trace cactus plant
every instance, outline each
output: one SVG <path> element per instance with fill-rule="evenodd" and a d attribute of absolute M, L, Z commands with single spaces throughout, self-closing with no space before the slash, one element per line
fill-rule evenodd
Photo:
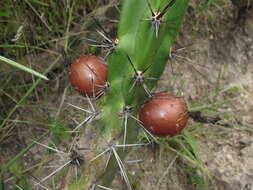
<path fill-rule="evenodd" d="M 117 37 L 118 41 L 117 47 L 111 56 L 109 56 L 109 77 L 110 89 L 106 96 L 102 101 L 100 105 L 101 111 L 101 119 L 95 124 L 104 129 L 101 135 L 110 143 L 112 139 L 116 139 L 117 143 L 136 143 L 138 126 L 137 121 L 133 119 L 129 118 L 126 135 L 122 135 L 124 130 L 122 122 L 119 118 L 117 113 L 121 113 L 126 106 L 133 106 L 142 100 L 150 97 L 140 85 L 135 85 L 133 90 L 134 76 L 136 73 L 131 64 L 133 64 L 137 71 L 143 71 L 147 69 L 144 76 L 151 77 L 158 80 L 165 67 L 172 44 L 178 33 L 186 11 L 188 0 L 169 1 L 165 0 L 152 1 L 140 0 L 126 0 L 123 3 Z M 101 183 L 106 186 L 109 186 L 114 176 L 116 168 L 115 161 L 111 159 L 106 171 L 101 178 Z M 163 11 L 161 17 L 159 28 L 153 22 L 153 13 L 159 13 L 159 9 Z M 148 91 L 156 84 L 157 80 L 146 80 L 145 84 Z M 127 152 L 119 151 L 119 156 L 123 159 Z"/>
<path fill-rule="evenodd" d="M 127 132 L 122 125 L 122 121 L 118 116 L 126 106 L 133 106 L 142 100 L 149 98 L 149 93 L 158 80 L 144 80 L 145 89 L 140 85 L 133 85 L 136 79 L 136 73 L 144 73 L 146 78 L 159 79 L 165 67 L 170 51 L 172 44 L 178 33 L 186 11 L 188 0 L 169 1 L 165 0 L 152 1 L 144 0 L 127 0 L 123 2 L 117 36 L 118 41 L 117 46 L 112 54 L 108 58 L 110 88 L 105 97 L 99 101 L 99 107 L 101 111 L 101 117 L 98 121 L 94 121 L 93 125 L 97 126 L 101 131 L 101 138 L 105 138 L 108 142 L 118 144 L 122 143 L 131 144 L 136 143 L 138 126 L 138 119 L 133 119 L 129 118 L 127 124 Z M 114 177 L 117 166 L 114 159 L 110 159 L 106 170 L 99 180 L 103 186 L 109 186 Z M 115 157 L 119 156 L 122 160 L 128 152 L 119 150 Z M 87 187 L 91 185 L 92 180 L 87 183 Z M 115 154 L 115 148 L 109 149 Z M 136 114 L 135 111 L 131 114 Z M 91 175 L 89 178 L 92 179 Z"/>
<path fill-rule="evenodd" d="M 118 168 L 119 167 L 128 189 L 132 189 L 129 181 L 122 161 L 127 154 L 127 151 L 117 149 L 126 146 L 142 145 L 137 143 L 137 131 L 145 129 L 140 126 L 137 117 L 137 110 L 132 108 L 152 96 L 151 90 L 159 79 L 165 67 L 170 54 L 171 47 L 178 33 L 187 9 L 188 0 L 151 0 L 125 0 L 123 2 L 117 36 L 117 42 L 113 47 L 113 52 L 109 51 L 107 55 L 109 72 L 108 81 L 110 85 L 109 89 L 102 98 L 96 100 L 99 112 L 99 119 L 92 121 L 92 127 L 96 126 L 100 132 L 100 136 L 97 142 L 104 142 L 104 138 L 108 143 L 108 145 L 100 144 L 97 145 L 97 149 L 106 147 L 104 151 L 94 150 L 97 155 L 90 159 L 91 164 L 88 167 L 94 167 L 91 162 L 100 162 L 106 165 L 106 171 L 101 174 L 90 173 L 87 177 L 79 181 L 80 186 L 73 189 L 95 189 L 94 181 L 99 183 L 103 187 L 109 187 L 113 179 Z M 109 154 L 109 159 L 100 159 L 107 151 Z M 71 185 L 66 189 L 72 189 Z M 91 99 L 87 96 L 90 103 Z"/>

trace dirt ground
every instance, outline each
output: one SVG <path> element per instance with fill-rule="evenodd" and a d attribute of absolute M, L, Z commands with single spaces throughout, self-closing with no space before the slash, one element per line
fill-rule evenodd
<path fill-rule="evenodd" d="M 210 139 L 200 138 L 200 156 L 210 172 L 211 179 L 208 190 L 253 190 L 253 141 L 252 137 L 253 129 L 253 14 L 252 10 L 240 15 L 236 7 L 229 2 L 223 4 L 223 8 L 215 12 L 211 21 L 201 14 L 197 14 L 194 10 L 196 6 L 195 2 L 191 0 L 185 23 L 175 45 L 186 49 L 178 52 L 178 55 L 185 56 L 191 60 L 186 60 L 182 58 L 174 59 L 167 67 L 159 84 L 158 90 L 169 89 L 171 93 L 177 93 L 179 88 L 189 105 L 201 100 L 216 91 L 220 95 L 212 100 L 228 100 L 227 104 L 218 110 L 222 113 L 228 115 L 224 122 L 230 123 L 228 127 L 206 124 L 202 129 Z M 184 163 L 177 155 L 170 152 L 153 151 L 150 147 L 131 152 L 127 159 L 149 158 L 143 162 L 131 164 L 127 164 L 127 169 L 135 185 L 134 189 L 157 190 L 187 190 L 196 189 L 183 170 Z M 43 123 L 44 117 L 58 117 L 70 125 L 74 125 L 74 121 L 68 120 L 68 113 L 63 111 L 69 108 L 63 105 L 60 115 L 58 111 L 63 96 L 65 101 L 81 105 L 84 101 L 70 88 L 67 76 L 67 70 L 60 72 L 54 80 L 48 83 L 49 87 L 38 89 L 35 103 L 43 106 L 36 110 L 20 109 L 15 118 L 21 120 L 27 120 L 32 117 L 36 118 Z M 39 125 L 30 126 L 24 125 L 25 131 L 20 128 L 5 141 L 0 150 L 0 162 L 12 157 L 29 143 L 33 139 L 44 131 Z M 24 157 L 26 163 L 36 163 L 41 159 L 40 155 L 43 150 L 34 149 Z M 113 184 L 113 189 L 126 190 L 121 178 L 117 177 Z M 235 92 L 225 90 L 233 87 L 237 87 Z M 43 97 L 43 92 L 48 90 L 52 92 Z M 177 76 L 172 90 L 171 81 Z M 52 108 L 50 112 L 42 107 Z M 195 123 L 190 120 L 190 124 Z"/>

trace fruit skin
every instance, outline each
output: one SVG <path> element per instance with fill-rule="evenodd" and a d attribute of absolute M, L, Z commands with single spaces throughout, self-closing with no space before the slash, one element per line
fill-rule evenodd
<path fill-rule="evenodd" d="M 91 97 L 96 96 L 99 91 L 103 90 L 108 78 L 108 68 L 107 64 L 104 64 L 100 58 L 96 56 L 92 55 L 85 55 L 80 57 L 72 64 L 69 73 L 69 78 L 72 85 L 80 94 Z"/>
<path fill-rule="evenodd" d="M 166 137 L 167 136 L 173 136 L 179 133 L 186 127 L 187 123 L 189 117 L 187 109 L 187 105 L 182 101 L 182 99 L 174 95 L 168 94 L 155 94 L 141 109 L 139 113 L 139 119 L 142 123 L 145 128 L 152 134 L 156 136 Z"/>

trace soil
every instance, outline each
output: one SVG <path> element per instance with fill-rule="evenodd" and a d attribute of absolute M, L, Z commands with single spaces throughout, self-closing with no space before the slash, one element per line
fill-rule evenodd
<path fill-rule="evenodd" d="M 208 97 L 209 102 L 227 100 L 225 105 L 219 108 L 225 123 L 230 125 L 226 127 L 208 123 L 204 125 L 202 129 L 205 135 L 200 137 L 200 156 L 210 172 L 211 179 L 207 190 L 253 190 L 253 141 L 252 137 L 253 125 L 253 10 L 248 10 L 241 21 L 238 16 L 238 8 L 232 5 L 229 1 L 222 4 L 222 8 L 213 13 L 212 20 L 194 10 L 197 3 L 191 0 L 188 13 L 182 30 L 175 44 L 179 47 L 187 47 L 183 50 L 176 53 L 181 56 L 187 57 L 188 61 L 181 57 L 170 61 L 159 83 L 158 91 L 168 90 L 172 93 L 178 93 L 183 96 L 190 106 Z M 172 189 L 183 190 L 197 189 L 191 182 L 189 177 L 184 170 L 185 162 L 175 154 L 167 151 L 155 150 L 149 147 L 131 151 L 127 159 L 133 159 L 148 158 L 139 163 L 126 164 L 134 189 L 157 190 L 168 190 Z M 41 106 L 36 110 L 21 107 L 13 118 L 21 120 L 27 120 L 34 118 L 43 123 L 46 118 L 57 118 L 65 122 L 70 126 L 76 123 L 71 119 L 76 117 L 65 112 L 69 107 L 65 105 L 61 106 L 62 100 L 78 105 L 84 104 L 83 100 L 74 90 L 70 88 L 67 76 L 67 70 L 61 69 L 55 78 L 37 90 L 38 96 L 29 101 Z M 33 126 L 22 124 L 4 140 L 0 150 L 0 163 L 10 159 L 18 152 L 32 142 L 35 138 L 44 131 L 40 124 L 34 124 Z M 25 155 L 24 159 L 25 163 L 24 168 L 31 166 L 40 161 L 43 150 L 37 147 Z M 118 176 L 113 183 L 113 189 L 124 190 L 126 188 L 122 179 Z M 91 148 L 95 139 L 86 139 L 87 147 Z M 43 65 L 39 55 L 33 62 Z M 195 122 L 190 121 L 189 127 Z M 214 92 L 218 92 L 217 97 Z M 225 90 L 229 88 L 234 90 Z"/>

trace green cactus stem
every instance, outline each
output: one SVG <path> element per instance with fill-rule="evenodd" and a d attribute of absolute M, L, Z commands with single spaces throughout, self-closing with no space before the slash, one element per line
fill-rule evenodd
<path fill-rule="evenodd" d="M 119 23 L 117 37 L 118 41 L 117 46 L 114 51 L 109 57 L 109 78 L 110 88 L 106 95 L 99 100 L 99 105 L 101 112 L 101 119 L 92 123 L 91 127 L 95 127 L 100 130 L 100 136 L 97 142 L 103 142 L 121 144 L 126 140 L 126 144 L 136 143 L 138 133 L 141 129 L 136 119 L 128 118 L 126 135 L 125 136 L 123 120 L 119 116 L 125 106 L 135 106 L 148 99 L 150 95 L 146 91 L 150 92 L 162 74 L 167 62 L 170 52 L 171 47 L 179 31 L 187 9 L 188 0 L 172 0 L 171 2 L 167 0 L 138 0 L 124 0 Z M 99 184 L 109 187 L 118 169 L 118 166 L 115 157 L 111 156 L 110 160 L 105 171 L 100 174 L 90 174 L 87 178 L 87 185 L 86 189 L 91 186 L 94 181 L 99 182 Z M 141 84 L 133 86 L 134 79 L 135 74 L 143 72 L 145 78 L 158 79 L 156 80 L 144 80 L 145 84 L 145 89 Z M 117 149 L 118 156 L 123 160 L 127 154 L 127 150 Z M 97 154 L 107 145 L 99 144 Z M 137 108 L 131 113 L 133 117 L 137 117 Z M 106 162 L 107 159 L 102 156 L 98 159 Z M 160 23 L 155 23 L 154 19 L 155 15 Z M 93 167 L 91 162 L 90 167 Z"/>

